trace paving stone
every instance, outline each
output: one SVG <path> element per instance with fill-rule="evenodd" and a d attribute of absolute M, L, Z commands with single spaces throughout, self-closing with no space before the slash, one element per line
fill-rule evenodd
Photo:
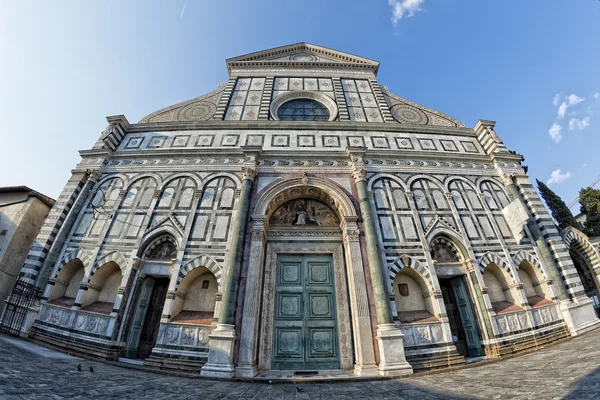
<path fill-rule="evenodd" d="M 334 400 L 367 399 L 374 400 L 395 399 L 418 400 L 441 399 L 600 399 L 600 329 L 540 350 L 536 352 L 493 363 L 484 363 L 468 368 L 431 374 L 423 374 L 395 380 L 356 382 L 290 384 L 276 384 L 217 381 L 176 377 L 123 368 L 111 365 L 79 359 L 54 356 L 50 353 L 30 349 L 28 343 L 17 344 L 0 336 L 0 399 L 104 399 L 108 398 L 129 399 L 247 399 L 267 400 L 271 399 Z M 76 366 L 82 364 L 83 371 L 78 373 Z M 91 365 L 96 372 L 88 371 Z"/>

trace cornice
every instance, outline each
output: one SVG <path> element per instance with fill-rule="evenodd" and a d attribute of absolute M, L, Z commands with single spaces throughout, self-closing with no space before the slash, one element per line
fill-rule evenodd
<path fill-rule="evenodd" d="M 209 121 L 177 122 L 145 123 L 131 124 L 126 133 L 173 131 L 198 130 L 271 130 L 344 131 L 381 132 L 445 134 L 460 135 L 474 137 L 475 133 L 472 128 L 453 127 L 433 125 L 418 125 L 393 123 L 345 121 L 316 122 L 310 121 L 244 121 L 222 120 L 207 120 Z"/>

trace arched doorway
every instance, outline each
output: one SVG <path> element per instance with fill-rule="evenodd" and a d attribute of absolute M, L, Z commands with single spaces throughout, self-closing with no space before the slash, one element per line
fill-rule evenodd
<path fill-rule="evenodd" d="M 581 282 L 586 296 L 592 300 L 596 314 L 600 319 L 600 280 L 596 271 L 600 270 L 600 256 L 583 233 L 573 228 L 567 228 L 563 234 L 569 253 Z"/>
<path fill-rule="evenodd" d="M 353 370 L 356 375 L 378 374 L 374 358 L 373 339 L 360 244 L 356 210 L 349 198 L 337 185 L 325 179 L 303 177 L 277 182 L 263 190 L 254 209 L 249 261 L 245 293 L 238 363 L 236 369 L 236 376 L 254 376 L 260 371 L 279 369 L 316 371 L 330 369 Z"/>
<path fill-rule="evenodd" d="M 155 345 L 160 323 L 163 308 L 169 286 L 171 265 L 176 255 L 176 241 L 171 235 L 163 235 L 152 241 L 143 251 L 142 261 L 138 274 L 138 288 L 128 332 L 124 354 L 128 358 L 144 359 L 150 356 Z"/>
<path fill-rule="evenodd" d="M 445 306 L 453 342 L 459 354 L 465 357 L 477 357 L 483 355 L 481 340 L 474 304 L 470 294 L 468 280 L 462 262 L 463 257 L 459 249 L 453 241 L 443 235 L 439 235 L 432 240 L 430 246 L 430 253 L 435 266 L 437 276 L 442 294 L 443 301 Z"/>

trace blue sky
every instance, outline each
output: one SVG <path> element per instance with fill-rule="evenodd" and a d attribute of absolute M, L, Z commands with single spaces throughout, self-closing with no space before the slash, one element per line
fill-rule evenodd
<path fill-rule="evenodd" d="M 580 187 L 589 185 L 600 173 L 600 100 L 595 94 L 600 92 L 600 1 L 594 0 L 382 0 L 226 1 L 173 0 L 153 1 L 57 1 L 0 0 L 0 186 L 24 184 L 56 198 L 79 160 L 77 150 L 90 148 L 106 125 L 105 116 L 123 114 L 133 123 L 157 109 L 213 91 L 218 83 L 228 80 L 224 59 L 263 49 L 304 41 L 371 58 L 381 62 L 379 81 L 397 95 L 449 114 L 471 127 L 480 119 L 497 120 L 496 130 L 509 148 L 525 155 L 530 177 L 546 181 L 567 202 L 575 198 Z"/>

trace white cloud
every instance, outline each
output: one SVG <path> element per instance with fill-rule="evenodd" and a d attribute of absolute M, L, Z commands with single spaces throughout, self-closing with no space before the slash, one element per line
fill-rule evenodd
<path fill-rule="evenodd" d="M 587 163 L 583 163 L 581 166 L 581 168 L 586 168 L 588 166 Z"/>
<path fill-rule="evenodd" d="M 562 173 L 560 169 L 559 169 L 552 171 L 550 179 L 547 182 L 548 185 L 551 185 L 555 183 L 558 184 L 563 182 L 567 180 L 571 177 L 571 173 L 570 172 Z"/>
<path fill-rule="evenodd" d="M 590 125 L 590 118 L 589 116 L 582 119 L 578 119 L 574 118 L 569 121 L 569 131 L 580 130 L 580 131 L 585 129 L 586 128 Z"/>
<path fill-rule="evenodd" d="M 566 112 L 569 107 L 578 104 L 586 99 L 580 97 L 575 94 L 566 95 L 564 101 L 560 105 L 558 109 L 558 113 L 557 118 L 562 119 L 565 115 Z M 553 103 L 556 107 L 559 102 L 558 93 L 553 99 Z"/>
<path fill-rule="evenodd" d="M 568 107 L 568 106 L 566 102 L 561 102 L 563 103 L 559 106 L 558 113 L 558 118 L 563 118 L 565 114 Z"/>
<path fill-rule="evenodd" d="M 596 99 L 600 98 L 600 93 L 596 92 L 597 93 L 593 93 L 595 94 L 593 95 L 595 99 Z"/>
<path fill-rule="evenodd" d="M 560 93 L 558 93 L 554 96 L 553 100 L 553 104 L 554 106 L 558 106 L 560 101 Z"/>
<path fill-rule="evenodd" d="M 421 11 L 420 7 L 424 2 L 426 0 L 388 0 L 388 4 L 392 7 L 392 22 L 395 24 L 403 18 L 409 18 L 413 16 L 416 12 Z"/>
<path fill-rule="evenodd" d="M 556 123 L 554 123 L 548 132 L 551 138 L 554 142 L 558 143 L 561 141 L 562 137 L 561 130 L 562 132 L 562 126 Z"/>
<path fill-rule="evenodd" d="M 569 105 L 569 106 L 577 104 L 585 100 L 584 98 L 581 98 L 574 94 L 572 94 L 565 97 L 565 101 L 567 101 Z"/>

